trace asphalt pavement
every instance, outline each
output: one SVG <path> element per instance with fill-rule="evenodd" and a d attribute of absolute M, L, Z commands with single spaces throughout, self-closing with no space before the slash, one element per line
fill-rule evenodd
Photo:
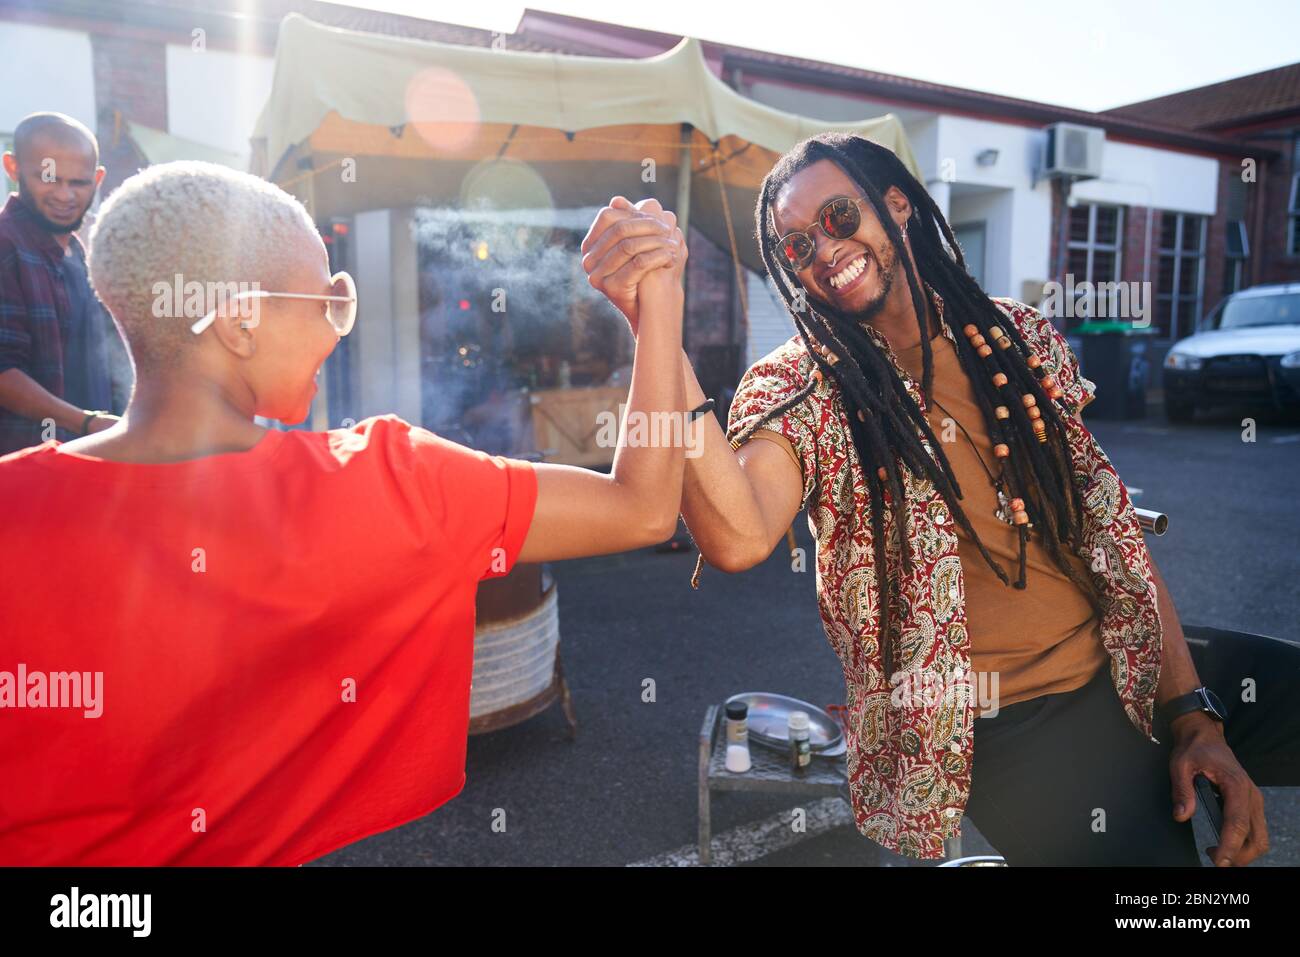
<path fill-rule="evenodd" d="M 515 727 L 469 739 L 466 788 L 455 800 L 420 820 L 355 843 L 310 865 L 620 865 L 693 863 L 698 817 L 698 737 L 706 707 L 740 691 L 774 690 L 822 705 L 844 701 L 841 668 L 824 635 L 816 608 L 812 544 L 802 514 L 795 532 L 807 555 L 807 571 L 794 571 L 784 545 L 763 565 L 734 576 L 706 567 L 698 592 L 688 586 L 696 555 L 649 550 L 556 564 L 563 663 L 579 721 L 573 740 L 558 706 Z M 1147 538 L 1183 621 L 1300 640 L 1300 521 L 1296 509 L 1300 464 L 1300 421 L 1257 417 L 1254 441 L 1243 441 L 1242 413 L 1228 411 L 1189 425 L 1169 425 L 1157 416 L 1134 422 L 1088 422 L 1139 505 L 1171 516 L 1167 535 Z M 742 866 L 872 865 L 912 866 L 914 862 L 880 849 L 852 827 L 845 803 L 833 798 L 809 802 L 764 794 L 726 793 L 711 802 L 720 863 Z M 1272 850 L 1259 864 L 1300 865 L 1300 788 L 1268 788 L 1264 790 Z M 966 820 L 962 854 L 996 853 Z M 794 805 L 808 805 L 809 831 L 795 835 L 787 823 Z"/>

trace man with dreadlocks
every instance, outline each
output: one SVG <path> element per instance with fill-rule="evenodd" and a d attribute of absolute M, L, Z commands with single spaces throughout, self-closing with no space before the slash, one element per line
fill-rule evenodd
<path fill-rule="evenodd" d="M 968 272 L 950 227 L 930 196 L 891 151 L 854 135 L 828 132 L 798 143 L 766 176 L 755 208 L 764 263 L 797 326 L 797 335 L 750 368 L 737 388 L 726 433 L 706 415 L 701 455 L 688 461 L 681 511 L 705 561 L 732 573 L 766 560 L 804 506 L 817 544 L 817 591 L 822 620 L 844 670 L 848 712 L 848 788 L 858 830 L 879 844 L 913 858 L 938 859 L 966 813 L 1011 864 L 1196 864 L 1193 775 L 1204 772 L 1225 793 L 1225 825 L 1214 863 L 1244 865 L 1268 849 L 1262 797 L 1226 743 L 1222 721 L 1197 693 L 1201 686 L 1166 587 L 1149 556 L 1125 487 L 1078 414 L 1095 391 L 1066 342 L 1047 319 L 1024 303 L 987 297 Z M 625 259 L 615 247 L 602 264 L 585 262 L 594 284 Z M 705 399 L 684 356 L 688 407 Z M 638 215 L 627 203 L 619 237 L 635 236 Z M 610 296 L 634 320 L 630 305 Z"/>

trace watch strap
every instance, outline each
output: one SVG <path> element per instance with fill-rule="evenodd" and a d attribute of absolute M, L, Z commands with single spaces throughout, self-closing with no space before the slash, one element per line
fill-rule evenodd
<path fill-rule="evenodd" d="M 1160 708 L 1160 716 L 1166 726 L 1171 725 L 1174 720 L 1186 714 L 1198 711 L 1203 711 L 1217 720 L 1223 720 L 1209 703 L 1202 687 L 1168 701 Z"/>

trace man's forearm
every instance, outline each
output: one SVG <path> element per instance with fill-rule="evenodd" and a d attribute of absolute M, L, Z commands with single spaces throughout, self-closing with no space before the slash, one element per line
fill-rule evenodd
<path fill-rule="evenodd" d="M 1157 589 L 1157 600 L 1162 626 L 1162 658 L 1161 671 L 1156 697 L 1157 707 L 1202 685 L 1199 678 L 1174 605 L 1165 582 L 1152 557 L 1150 564 L 1153 580 Z M 1172 724 L 1174 734 L 1179 735 L 1198 727 L 1220 728 L 1219 723 L 1201 711 L 1178 717 Z"/>
<path fill-rule="evenodd" d="M 86 412 L 52 394 L 20 369 L 11 368 L 0 373 L 0 406 L 13 413 L 38 422 L 49 418 L 60 427 L 73 432 L 79 432 Z"/>
<path fill-rule="evenodd" d="M 707 415 L 698 420 L 699 431 L 694 437 L 696 453 L 686 459 L 683 481 L 681 512 L 691 534 L 706 559 L 721 567 L 726 567 L 728 554 L 753 548 L 761 549 L 764 536 L 762 518 L 749 481 L 721 426 L 713 415 Z M 684 351 L 681 356 L 688 408 L 695 408 L 706 399 Z"/>

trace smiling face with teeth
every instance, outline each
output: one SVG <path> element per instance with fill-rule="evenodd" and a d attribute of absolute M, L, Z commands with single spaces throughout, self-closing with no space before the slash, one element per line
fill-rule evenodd
<path fill-rule="evenodd" d="M 773 220 L 778 237 L 794 230 L 805 230 L 817 247 L 810 265 L 794 274 L 811 297 L 867 319 L 882 311 L 892 292 L 905 291 L 906 283 L 895 283 L 900 266 L 895 249 L 869 201 L 851 177 L 837 163 L 822 158 L 799 171 L 778 189 L 772 206 Z M 825 203 L 839 197 L 858 198 L 862 221 L 854 235 L 842 240 L 832 239 L 818 226 L 812 226 Z M 900 226 L 912 210 L 900 189 L 892 186 L 883 195 Z"/>

